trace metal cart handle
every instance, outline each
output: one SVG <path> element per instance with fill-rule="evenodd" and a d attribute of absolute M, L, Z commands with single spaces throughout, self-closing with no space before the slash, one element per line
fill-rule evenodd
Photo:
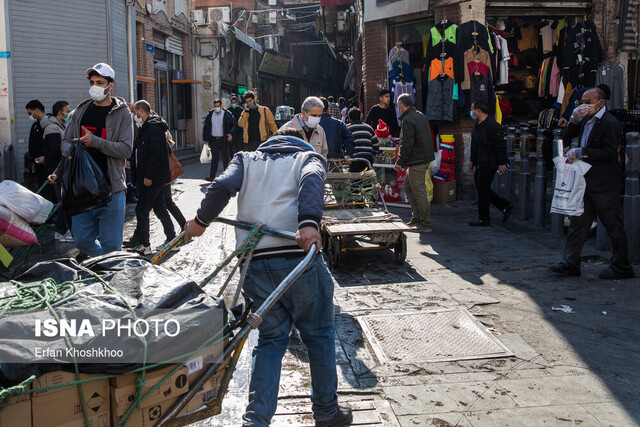
<path fill-rule="evenodd" d="M 253 328 L 251 325 L 247 324 L 240 330 L 226 347 L 221 358 L 222 362 L 210 364 L 206 371 L 199 379 L 161 419 L 156 425 L 156 427 L 167 426 L 197 393 L 211 377 L 229 357 L 237 344 L 242 342 Z M 314 243 L 304 258 L 287 276 L 254 313 L 263 319 L 276 303 L 308 267 L 313 261 L 316 255 L 317 245 Z M 295 233 L 290 232 L 264 226 L 260 232 L 271 235 L 295 240 Z M 217 218 L 216 221 L 241 228 L 248 229 L 253 228 L 253 224 L 224 218 Z"/>

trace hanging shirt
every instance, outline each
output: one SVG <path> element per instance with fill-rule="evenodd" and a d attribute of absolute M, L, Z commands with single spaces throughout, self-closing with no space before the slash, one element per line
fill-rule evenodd
<path fill-rule="evenodd" d="M 547 53 L 552 51 L 554 43 L 553 33 L 554 31 L 549 24 L 540 29 L 540 34 L 542 38 L 542 49 L 543 53 Z"/>
<path fill-rule="evenodd" d="M 499 66 L 499 79 L 498 84 L 503 85 L 508 84 L 509 68 L 510 52 L 509 52 L 507 40 L 499 36 L 498 38 L 501 46 Z"/>
<path fill-rule="evenodd" d="M 557 57 L 554 57 L 553 60 L 550 83 L 549 84 L 549 94 L 554 97 L 557 97 L 560 89 L 561 71 L 560 67 L 558 66 L 558 62 Z"/>
<path fill-rule="evenodd" d="M 477 51 L 473 47 L 464 52 L 464 79 L 461 84 L 461 89 L 466 90 L 470 89 L 469 69 L 468 64 L 473 63 L 475 64 L 476 60 L 488 67 L 490 66 L 491 60 L 489 52 L 481 48 Z"/>
<path fill-rule="evenodd" d="M 624 69 L 618 64 L 612 64 L 614 65 L 601 67 L 596 72 L 596 86 L 600 84 L 607 84 L 611 90 L 611 95 L 610 100 L 606 101 L 606 105 L 608 109 L 624 109 L 624 102 L 626 97 L 624 81 Z"/>
<path fill-rule="evenodd" d="M 525 27 L 520 27 L 521 36 L 518 40 L 517 44 L 520 51 L 525 51 L 525 50 L 534 48 L 537 49 L 538 47 L 538 32 L 533 24 Z"/>
<path fill-rule="evenodd" d="M 408 63 L 410 62 L 409 57 L 409 52 L 401 46 L 394 46 L 390 51 L 388 57 L 388 61 L 387 66 L 389 71 L 391 70 L 394 63 L 399 61 L 403 62 Z"/>

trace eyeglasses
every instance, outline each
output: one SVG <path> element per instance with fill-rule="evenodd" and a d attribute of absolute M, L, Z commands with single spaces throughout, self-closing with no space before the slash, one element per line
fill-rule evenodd
<path fill-rule="evenodd" d="M 601 100 L 601 98 L 597 98 L 599 99 L 582 101 L 577 101 L 577 105 L 591 105 L 595 104 Z"/>

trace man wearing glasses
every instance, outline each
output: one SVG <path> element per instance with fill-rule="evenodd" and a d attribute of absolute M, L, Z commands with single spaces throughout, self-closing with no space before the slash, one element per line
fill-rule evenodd
<path fill-rule="evenodd" d="M 631 278 L 635 276 L 628 259 L 627 237 L 623 225 L 620 202 L 621 177 L 618 162 L 618 148 L 621 142 L 622 131 L 620 122 L 606 110 L 605 103 L 608 87 L 598 87 L 587 90 L 583 95 L 581 105 L 575 109 L 563 135 L 565 143 L 577 136 L 578 142 L 577 147 L 569 148 L 566 154 L 568 164 L 581 159 L 592 166 L 585 175 L 586 189 L 584 197 L 584 213 L 580 216 L 571 216 L 569 232 L 563 254 L 564 261 L 558 265 L 551 267 L 551 271 L 559 275 L 580 276 L 580 254 L 596 215 L 605 227 L 611 240 L 613 255 L 610 267 L 599 274 L 599 278 L 612 280 Z"/>

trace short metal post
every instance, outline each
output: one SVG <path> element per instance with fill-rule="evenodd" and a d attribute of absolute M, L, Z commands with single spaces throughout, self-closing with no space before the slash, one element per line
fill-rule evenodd
<path fill-rule="evenodd" d="M 516 171 L 515 150 L 517 139 L 515 132 L 515 127 L 507 127 L 507 150 L 508 164 L 505 179 L 505 193 L 504 198 L 508 200 L 512 204 L 514 204 L 516 200 Z"/>
<path fill-rule="evenodd" d="M 628 240 L 630 262 L 640 262 L 640 183 L 639 179 L 640 161 L 640 133 L 636 132 L 631 132 L 626 134 L 626 141 L 625 156 L 627 160 L 625 167 L 625 171 L 626 177 L 625 181 L 624 206 L 624 225 Z"/>
<path fill-rule="evenodd" d="M 562 235 L 564 232 L 564 215 L 553 213 L 551 215 L 551 230 L 553 234 Z M 553 131 L 553 157 L 554 159 L 559 156 L 563 156 L 563 152 L 559 141 L 561 141 L 563 130 L 558 128 Z M 556 175 L 557 171 L 554 163 L 553 174 L 552 188 L 555 192 Z"/>
<path fill-rule="evenodd" d="M 537 133 L 538 135 L 536 143 L 536 170 L 534 190 L 534 206 L 533 211 L 534 225 L 542 227 L 545 225 L 546 210 L 545 211 L 546 199 L 546 167 L 544 159 L 544 148 L 547 130 L 542 128 L 538 128 Z"/>
<path fill-rule="evenodd" d="M 13 144 L 10 142 L 5 144 L 4 149 L 4 164 L 5 168 L 4 177 L 5 179 L 10 180 L 16 181 L 17 179 L 15 156 Z"/>
<path fill-rule="evenodd" d="M 521 127 L 520 144 L 520 166 L 519 179 L 518 210 L 518 218 L 521 220 L 525 220 L 529 219 L 529 215 L 528 211 L 529 207 L 530 178 L 529 165 L 528 140 L 530 137 L 528 127 Z"/>

